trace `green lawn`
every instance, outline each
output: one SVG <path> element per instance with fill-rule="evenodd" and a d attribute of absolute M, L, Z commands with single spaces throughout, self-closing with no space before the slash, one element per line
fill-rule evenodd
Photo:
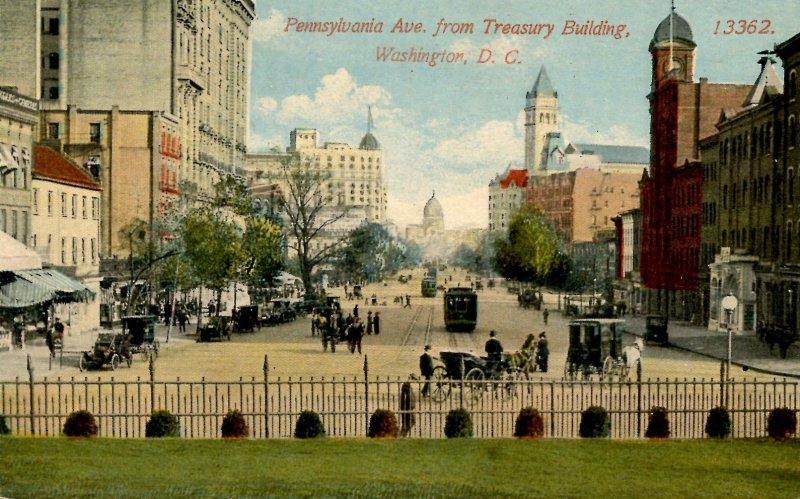
<path fill-rule="evenodd" d="M 796 497 L 800 492 L 800 442 L 777 443 L 765 441 L 669 441 L 551 440 L 529 441 L 505 440 L 419 440 L 374 441 L 358 439 L 224 441 L 164 439 L 160 440 L 110 439 L 72 440 L 65 438 L 0 438 L 0 496 L 14 498 L 87 497 L 252 497 L 275 496 L 310 497 L 647 497 Z"/>

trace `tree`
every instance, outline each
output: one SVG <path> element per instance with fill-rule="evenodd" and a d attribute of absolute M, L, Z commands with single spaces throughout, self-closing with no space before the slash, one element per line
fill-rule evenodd
<path fill-rule="evenodd" d="M 351 232 L 346 243 L 338 253 L 337 261 L 339 270 L 345 275 L 351 278 L 374 281 L 382 279 L 386 275 L 399 271 L 408 261 L 407 255 L 408 247 L 391 236 L 387 229 L 380 224 L 372 223 L 366 223 Z"/>
<path fill-rule="evenodd" d="M 121 243 L 121 247 L 128 252 L 129 280 L 127 299 L 127 307 L 129 311 L 140 301 L 139 293 L 142 289 L 134 284 L 141 279 L 145 278 L 149 279 L 157 263 L 175 254 L 174 249 L 167 247 L 155 247 L 150 236 L 148 223 L 143 220 L 136 218 L 120 229 L 118 233 Z"/>
<path fill-rule="evenodd" d="M 246 229 L 242 241 L 242 249 L 247 261 L 244 269 L 246 278 L 252 285 L 262 286 L 266 283 L 270 283 L 276 274 L 282 269 L 281 248 L 281 228 L 266 217 L 255 215 L 250 215 L 245 220 Z"/>
<path fill-rule="evenodd" d="M 495 241 L 496 254 L 494 260 L 495 269 L 506 278 L 539 284 L 545 283 L 552 270 L 559 268 L 558 263 L 563 265 L 564 245 L 563 238 L 552 224 L 536 207 L 524 205 L 512 217 L 507 238 L 500 238 Z"/>
<path fill-rule="evenodd" d="M 329 259 L 335 250 L 342 242 L 343 238 L 323 238 L 335 223 L 348 215 L 345 207 L 333 207 L 331 197 L 323 192 L 323 183 L 327 178 L 324 174 L 305 165 L 301 165 L 296 155 L 284 162 L 284 178 L 287 191 L 281 199 L 281 208 L 288 220 L 288 229 L 291 235 L 287 246 L 296 253 L 300 276 L 307 291 L 313 289 L 312 274 L 315 267 Z"/>

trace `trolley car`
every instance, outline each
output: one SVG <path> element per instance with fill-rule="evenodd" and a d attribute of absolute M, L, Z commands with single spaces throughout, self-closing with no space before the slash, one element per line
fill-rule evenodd
<path fill-rule="evenodd" d="M 477 324 L 478 308 L 478 301 L 477 294 L 470 288 L 458 287 L 448 289 L 444 296 L 444 320 L 447 331 L 454 331 L 473 332 Z"/>
<path fill-rule="evenodd" d="M 423 297 L 435 297 L 437 294 L 437 286 L 436 279 L 431 277 L 426 277 L 422 280 L 421 289 L 421 293 Z"/>

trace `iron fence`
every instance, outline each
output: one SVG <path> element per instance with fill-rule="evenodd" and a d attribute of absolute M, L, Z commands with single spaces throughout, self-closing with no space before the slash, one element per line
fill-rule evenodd
<path fill-rule="evenodd" d="M 619 381 L 566 381 L 542 379 L 462 381 L 446 380 L 436 383 L 430 396 L 422 396 L 426 380 L 370 377 L 365 357 L 364 378 L 270 378 L 266 356 L 263 378 L 240 378 L 234 381 L 196 380 L 157 380 L 152 359 L 149 378 L 130 381 L 97 378 L 35 379 L 31 368 L 28 380 L 0 381 L 0 411 L 15 435 L 59 436 L 67 416 L 73 411 L 87 410 L 95 416 L 101 437 L 144 437 L 146 422 L 154 409 L 166 409 L 179 418 L 184 438 L 218 438 L 223 415 L 234 408 L 242 412 L 254 438 L 288 438 L 293 436 L 295 422 L 303 409 L 318 412 L 330 437 L 366 437 L 371 413 L 380 408 L 394 411 L 409 438 L 443 438 L 447 412 L 462 407 L 471 413 L 476 438 L 500 438 L 513 436 L 516 417 L 524 406 L 536 408 L 544 418 L 544 437 L 577 438 L 582 411 L 593 405 L 603 406 L 611 418 L 611 438 L 630 439 L 644 437 L 650 409 L 656 406 L 667 408 L 673 438 L 703 438 L 706 417 L 710 409 L 726 404 L 732 419 L 732 437 L 739 438 L 765 437 L 768 413 L 775 407 L 787 407 L 796 412 L 800 406 L 798 382 L 784 379 L 723 381 L 710 379 Z M 411 404 L 401 404 L 403 386 L 412 393 Z"/>

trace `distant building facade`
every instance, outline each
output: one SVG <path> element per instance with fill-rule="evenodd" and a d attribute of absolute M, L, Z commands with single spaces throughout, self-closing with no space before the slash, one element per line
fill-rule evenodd
<path fill-rule="evenodd" d="M 31 224 L 32 190 L 31 170 L 32 166 L 33 144 L 36 139 L 38 102 L 11 89 L 0 87 L 0 229 L 22 243 L 28 244 Z"/>
<path fill-rule="evenodd" d="M 489 184 L 488 215 L 490 232 L 505 232 L 514 214 L 525 202 L 528 179 L 527 170 L 514 168 L 510 165 L 502 175 L 498 174 Z"/>

